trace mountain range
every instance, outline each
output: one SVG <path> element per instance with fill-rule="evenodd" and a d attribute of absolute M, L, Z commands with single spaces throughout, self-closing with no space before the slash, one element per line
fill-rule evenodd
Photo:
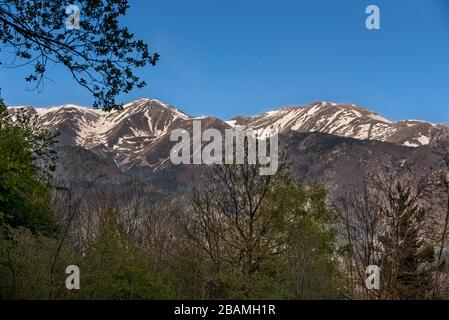
<path fill-rule="evenodd" d="M 318 102 L 303 106 L 287 107 L 253 116 L 238 116 L 226 121 L 212 116 L 193 117 L 177 108 L 154 99 L 140 99 L 124 105 L 122 109 L 109 112 L 73 105 L 64 105 L 46 108 L 34 108 L 30 106 L 10 107 L 9 112 L 24 110 L 31 115 L 37 115 L 39 125 L 50 130 L 59 132 L 60 159 L 58 164 L 57 175 L 62 179 L 83 184 L 101 173 L 103 184 L 143 183 L 168 193 L 185 192 L 200 181 L 199 177 L 208 169 L 204 166 L 192 165 L 173 166 L 169 158 L 170 151 L 175 142 L 169 140 L 171 131 L 180 127 L 191 132 L 193 120 L 201 120 L 203 129 L 214 128 L 222 131 L 227 128 L 250 128 L 262 135 L 275 128 L 280 134 L 280 145 L 287 149 L 294 173 L 300 178 L 324 183 L 333 191 L 349 185 L 363 176 L 365 172 L 374 170 L 387 161 L 412 161 L 423 169 L 435 161 L 429 147 L 449 126 L 414 120 L 393 122 L 360 106 L 349 104 Z"/>

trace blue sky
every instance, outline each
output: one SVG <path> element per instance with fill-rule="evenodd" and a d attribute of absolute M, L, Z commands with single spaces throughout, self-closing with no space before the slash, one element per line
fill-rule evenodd
<path fill-rule="evenodd" d="M 146 41 L 161 54 L 161 62 L 155 67 L 148 67 L 138 72 L 150 84 L 145 88 L 120 97 L 120 101 L 126 102 L 142 97 L 156 98 L 176 106 L 193 115 L 209 114 L 227 118 L 240 114 L 249 115 L 285 106 L 305 104 L 319 100 L 360 104 L 393 120 L 406 119 L 421 119 L 439 123 L 449 122 L 449 0 L 443 0 L 267 0 L 130 0 L 130 9 L 123 21 L 138 37 Z M 26 69 L 1 69 L 0 80 L 2 95 L 9 105 L 27 105 L 44 106 L 67 103 L 90 105 L 93 101 L 88 92 L 77 86 L 63 67 L 51 67 L 42 92 L 28 91 L 24 78 L 30 71 Z M 366 30 L 365 25 L 365 8 L 371 4 L 379 5 L 381 12 L 381 30 Z"/>

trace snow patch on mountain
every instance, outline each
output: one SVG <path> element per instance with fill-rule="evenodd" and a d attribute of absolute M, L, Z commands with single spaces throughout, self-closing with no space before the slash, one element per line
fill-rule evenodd
<path fill-rule="evenodd" d="M 440 130 L 435 125 L 425 122 L 412 122 L 408 121 L 398 122 L 393 122 L 375 113 L 354 104 L 342 104 L 323 102 L 318 102 L 306 106 L 290 107 L 263 113 L 257 116 L 241 118 L 233 124 L 234 126 L 244 121 L 246 126 L 253 128 L 259 132 L 264 132 L 269 129 L 276 129 L 281 132 L 285 132 L 291 130 L 301 132 L 320 132 L 358 139 L 365 140 L 365 139 L 396 143 L 416 147 L 429 144 L 434 136 Z"/>
<path fill-rule="evenodd" d="M 121 110 L 115 110 L 108 112 L 70 104 L 51 107 L 34 109 L 28 106 L 14 107 L 10 108 L 11 112 L 17 109 L 25 109 L 32 114 L 38 114 L 40 125 L 62 132 L 63 143 L 71 143 L 85 147 L 89 149 L 99 148 L 106 152 L 115 152 L 115 161 L 121 164 L 128 163 L 129 159 L 147 153 L 150 146 L 169 134 L 173 129 L 187 126 L 191 127 L 192 120 L 215 121 L 229 127 L 252 129 L 261 137 L 270 135 L 274 130 L 281 133 L 290 131 L 305 132 L 320 132 L 363 140 L 375 140 L 413 147 L 428 145 L 441 129 L 442 125 L 435 125 L 427 122 L 412 120 L 393 122 L 373 112 L 354 104 L 343 104 L 324 102 L 318 102 L 303 106 L 292 106 L 263 113 L 249 117 L 240 116 L 227 121 L 222 121 L 209 116 L 192 117 L 178 109 L 155 99 L 142 98 L 124 105 Z"/>

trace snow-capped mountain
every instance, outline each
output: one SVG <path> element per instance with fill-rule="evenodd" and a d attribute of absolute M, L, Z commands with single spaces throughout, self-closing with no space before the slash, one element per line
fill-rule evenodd
<path fill-rule="evenodd" d="M 280 146 L 288 150 L 294 173 L 302 179 L 316 179 L 335 189 L 339 186 L 348 185 L 365 172 L 373 172 L 380 164 L 408 160 L 424 168 L 435 162 L 427 147 L 415 148 L 430 144 L 447 126 L 418 121 L 408 121 L 392 122 L 364 108 L 354 105 L 319 102 L 300 107 L 289 107 L 250 117 L 239 117 L 226 121 L 213 117 L 192 117 L 176 108 L 153 99 L 140 99 L 125 105 L 122 110 L 108 112 L 72 105 L 57 106 L 48 108 L 10 107 L 10 113 L 25 109 L 28 114 L 37 115 L 40 126 L 59 132 L 60 156 L 57 172 L 57 176 L 75 183 L 85 183 L 101 175 L 105 184 L 126 184 L 138 182 L 151 185 L 166 193 L 170 193 L 187 190 L 200 181 L 199 176 L 205 172 L 205 167 L 193 165 L 175 166 L 169 160 L 170 151 L 175 142 L 170 141 L 170 134 L 174 129 L 183 128 L 191 133 L 193 120 L 201 119 L 202 129 L 214 128 L 221 131 L 232 127 L 251 128 L 261 134 L 267 133 L 273 128 L 280 132 Z"/>
<path fill-rule="evenodd" d="M 167 128 L 177 119 L 188 119 L 189 116 L 174 108 L 155 100 L 141 99 L 125 105 L 121 111 L 103 112 L 105 111 L 72 105 L 66 105 L 40 109 L 41 108 L 34 109 L 36 114 L 39 116 L 39 121 L 42 126 L 54 130 L 60 131 L 65 144 L 74 144 L 83 146 L 89 149 L 101 145 L 105 145 L 117 148 L 123 148 L 129 144 L 134 144 L 140 141 L 152 140 L 166 133 Z"/>
<path fill-rule="evenodd" d="M 62 132 L 62 139 L 64 144 L 75 144 L 90 148 L 100 145 L 104 145 L 117 149 L 128 149 L 138 150 L 146 144 L 168 133 L 174 128 L 174 123 L 183 126 L 182 122 L 198 119 L 190 116 L 176 108 L 153 99 L 140 99 L 124 105 L 123 110 L 109 112 L 73 105 L 66 105 L 47 108 L 15 107 L 9 109 L 14 110 L 26 108 L 29 113 L 38 115 L 42 125 L 51 129 L 56 129 Z M 290 130 L 298 132 L 318 132 L 325 133 L 362 140 L 374 140 L 394 143 L 406 146 L 415 147 L 429 144 L 447 125 L 436 125 L 425 121 L 412 120 L 393 122 L 375 113 L 354 104 L 341 104 L 322 102 L 318 102 L 305 106 L 287 107 L 250 117 L 238 116 L 228 121 L 224 121 L 214 118 L 222 126 L 243 127 L 255 129 L 261 135 L 275 128 L 280 132 L 286 132 Z M 209 117 L 200 117 L 204 119 Z"/>
<path fill-rule="evenodd" d="M 25 108 L 28 113 L 38 115 L 39 123 L 44 127 L 60 132 L 59 141 L 61 145 L 80 146 L 112 158 L 118 167 L 128 170 L 137 165 L 144 165 L 152 167 L 156 170 L 161 168 L 168 159 L 170 142 L 169 137 L 170 132 L 178 127 L 191 131 L 193 119 L 202 119 L 203 129 L 212 128 L 223 129 L 233 127 L 251 128 L 262 135 L 274 129 L 282 133 L 295 132 L 305 133 L 318 132 L 364 140 L 374 140 L 412 147 L 416 147 L 429 144 L 441 131 L 444 125 L 435 125 L 427 122 L 415 121 L 392 122 L 379 115 L 361 107 L 354 105 L 319 102 L 299 107 L 290 107 L 264 113 L 251 117 L 236 117 L 228 122 L 212 117 L 192 117 L 174 107 L 153 99 L 139 99 L 123 106 L 123 109 L 110 112 L 72 105 L 57 106 L 48 108 L 14 107 L 10 108 L 11 112 Z"/>
<path fill-rule="evenodd" d="M 204 129 L 211 128 L 223 129 L 230 127 L 225 122 L 213 117 L 192 117 L 173 107 L 154 99 L 139 99 L 123 106 L 122 110 L 115 110 L 110 112 L 74 105 L 64 105 L 45 108 L 34 108 L 27 106 L 13 107 L 9 108 L 10 112 L 16 112 L 23 109 L 29 114 L 38 116 L 38 123 L 43 127 L 59 133 L 58 141 L 61 146 L 81 146 L 100 154 L 105 154 L 114 160 L 118 167 L 127 170 L 137 164 L 158 168 L 169 159 L 170 150 L 168 147 L 166 154 L 154 150 L 154 146 L 159 146 L 164 143 L 168 146 L 170 144 L 169 137 L 171 131 L 178 128 L 182 128 L 191 131 L 193 120 L 201 118 Z"/>
<path fill-rule="evenodd" d="M 426 122 L 413 120 L 407 121 L 393 122 L 379 115 L 361 107 L 353 104 L 339 104 L 323 102 L 318 102 L 302 107 L 290 107 L 268 112 L 252 117 L 237 117 L 227 122 L 231 125 L 247 127 L 252 128 L 262 135 L 270 130 L 275 129 L 282 133 L 290 130 L 298 132 L 318 132 L 331 134 L 344 137 L 349 137 L 361 140 L 375 140 L 385 142 L 390 142 L 406 146 L 415 147 L 429 144 L 441 131 L 444 125 L 436 125 Z"/>

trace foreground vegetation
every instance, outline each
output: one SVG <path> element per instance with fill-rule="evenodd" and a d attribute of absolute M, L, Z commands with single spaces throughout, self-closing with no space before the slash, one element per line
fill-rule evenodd
<path fill-rule="evenodd" d="M 59 185 L 51 178 L 55 157 L 55 136 L 36 127 L 32 117 L 18 114 L 10 116 L 2 103 L 0 109 L 0 298 L 5 299 L 424 299 L 449 297 L 447 285 L 446 244 L 449 213 L 448 153 L 443 143 L 433 150 L 442 158 L 442 167 L 423 179 L 416 178 L 410 168 L 386 168 L 365 179 L 365 184 L 331 202 L 323 186 L 304 184 L 292 178 L 287 165 L 283 165 L 275 176 L 259 176 L 259 165 L 229 165 L 212 167 L 203 187 L 185 196 L 163 200 L 145 187 L 136 187 L 125 194 L 121 190 L 93 188 L 94 184 L 75 190 L 70 186 Z M 81 290 L 66 290 L 66 270 L 69 265 L 77 265 L 81 273 Z M 367 290 L 365 268 L 376 264 L 381 270 L 381 289 Z"/>

